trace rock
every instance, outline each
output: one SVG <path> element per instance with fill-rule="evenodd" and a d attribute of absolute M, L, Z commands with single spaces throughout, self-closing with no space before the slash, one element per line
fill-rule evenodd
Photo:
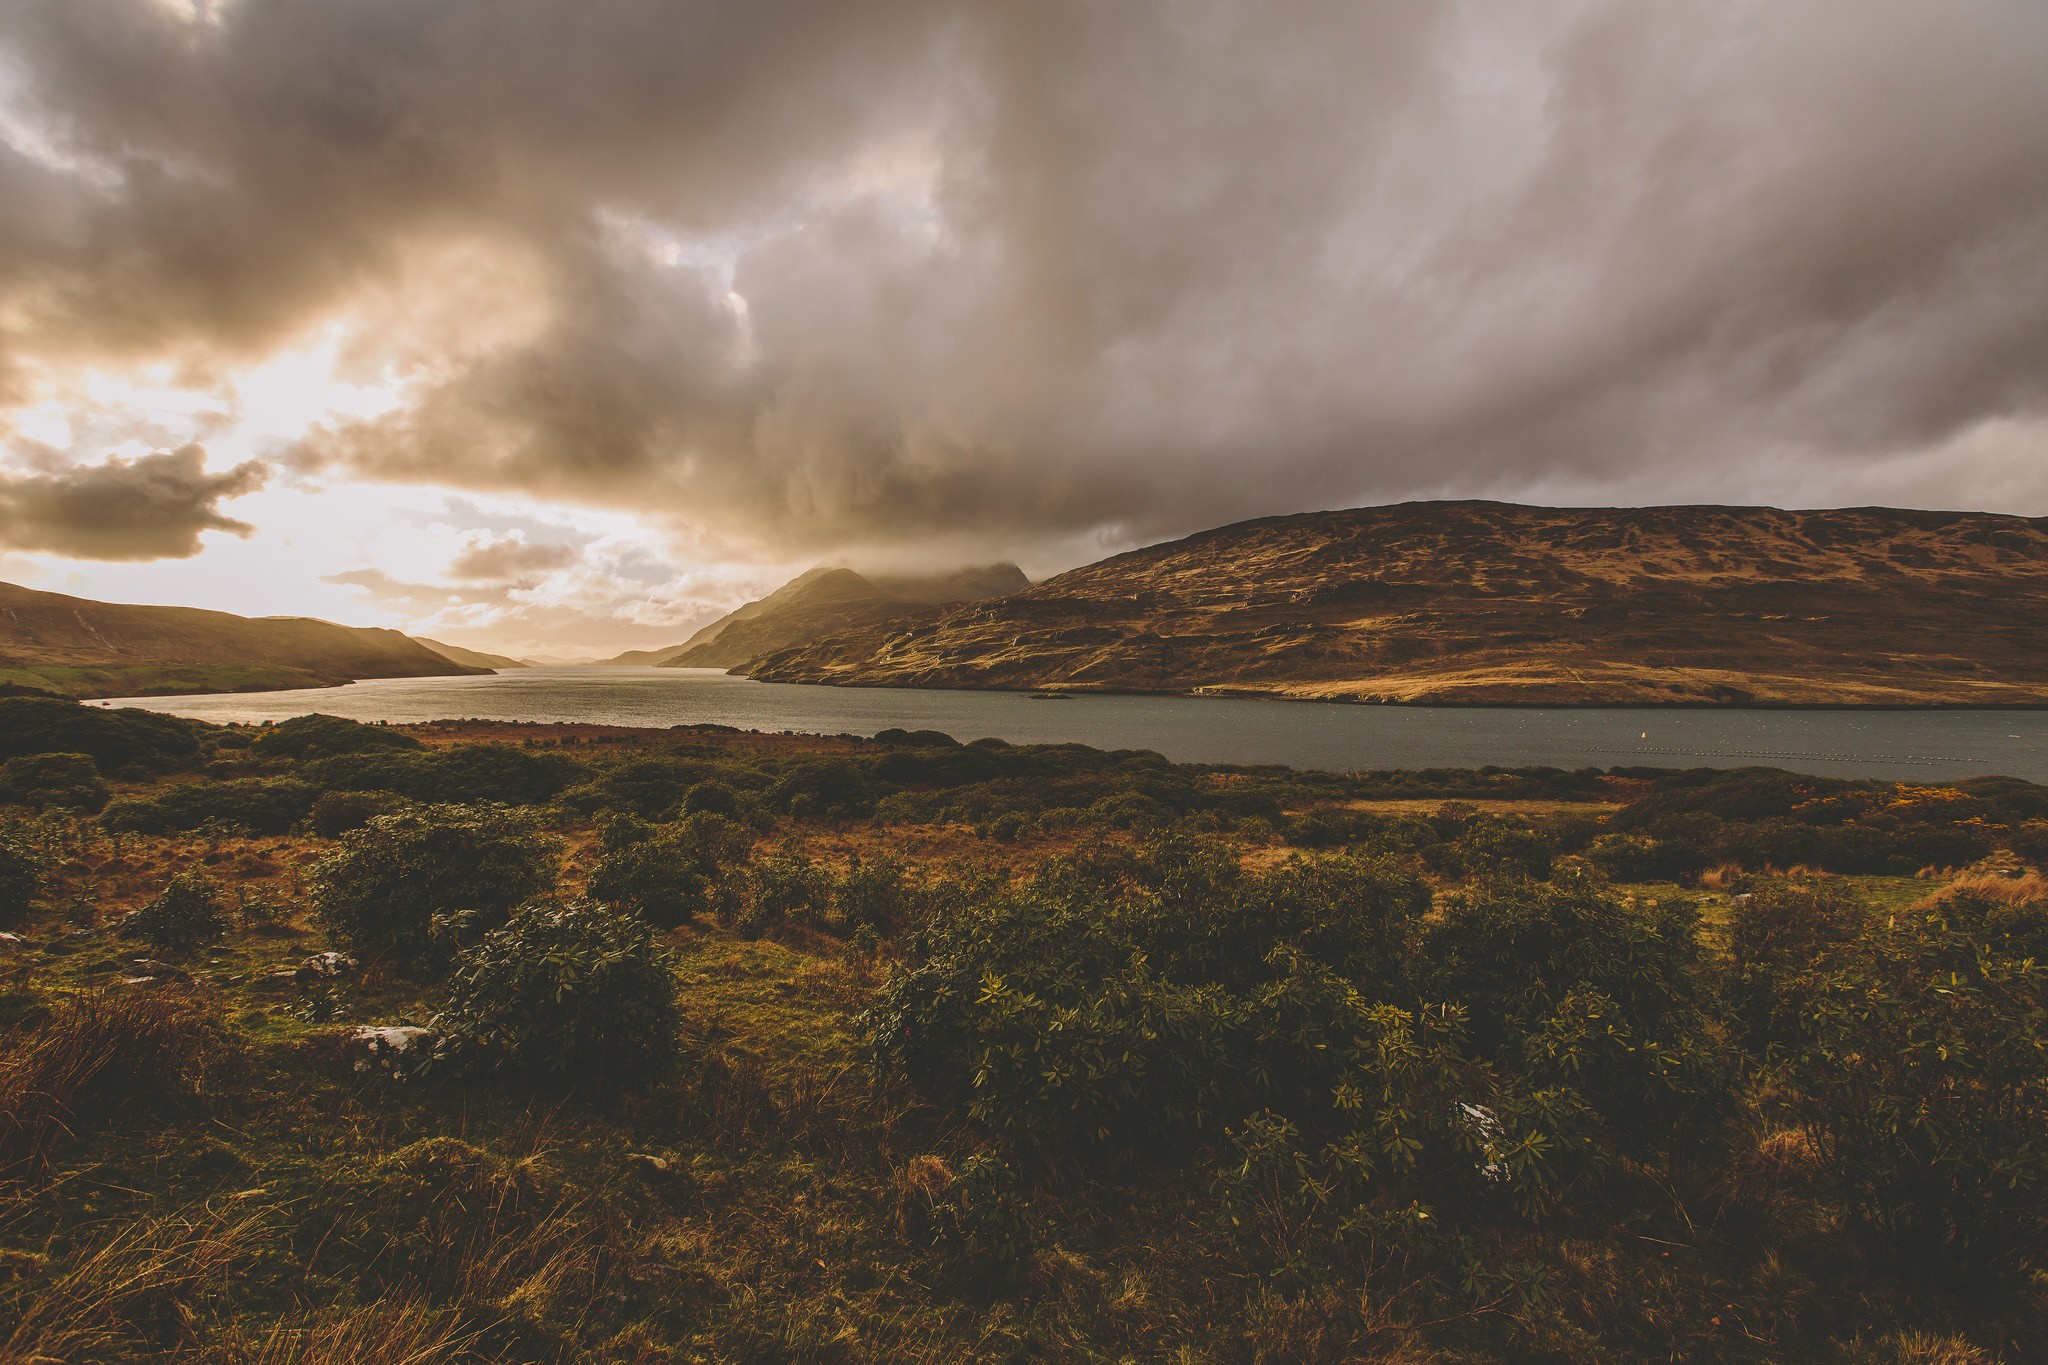
<path fill-rule="evenodd" d="M 295 979 L 303 983 L 311 983 L 323 980 L 328 980 L 355 973 L 358 969 L 358 962 L 353 958 L 337 951 L 326 951 L 307 957 L 293 973 Z"/>
<path fill-rule="evenodd" d="M 168 963 L 148 958 L 131 959 L 128 973 L 118 978 L 123 985 L 160 985 L 189 984 L 193 979 L 189 973 Z"/>
<path fill-rule="evenodd" d="M 411 1025 L 365 1026 L 355 1027 L 349 1036 L 348 1048 L 354 1055 L 353 1068 L 358 1072 L 382 1071 L 394 1081 L 402 1083 L 424 1071 L 431 1062 L 437 1035 L 430 1029 Z"/>

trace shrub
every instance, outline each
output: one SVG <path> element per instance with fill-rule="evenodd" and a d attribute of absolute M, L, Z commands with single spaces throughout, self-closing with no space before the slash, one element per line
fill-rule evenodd
<path fill-rule="evenodd" d="M 263 729 L 258 734 L 255 747 L 266 755 L 307 761 L 358 753 L 395 750 L 414 751 L 424 748 L 419 741 L 403 732 L 384 726 L 367 725 L 337 717 L 316 713 L 288 719 Z"/>
<path fill-rule="evenodd" d="M 363 828 L 347 832 L 312 871 L 310 899 L 316 918 L 337 942 L 366 953 L 386 955 L 403 965 L 428 971 L 444 967 L 456 949 L 502 924 L 514 906 L 551 890 L 558 875 L 558 846 L 519 815 L 501 806 L 428 806 L 372 818 Z"/>
<path fill-rule="evenodd" d="M 684 794 L 682 808 L 688 814 L 712 814 L 732 819 L 738 816 L 740 809 L 739 796 L 728 786 L 713 779 L 693 784 Z"/>
<path fill-rule="evenodd" d="M 47 753 L 82 753 L 92 757 L 103 772 L 114 775 L 168 772 L 194 764 L 200 756 L 199 737 L 210 728 L 199 723 L 132 708 L 104 709 L 43 697 L 0 697 L 0 759 Z"/>
<path fill-rule="evenodd" d="M 110 790 L 90 755 L 72 753 L 51 753 L 23 756 L 0 763 L 0 804 L 22 805 L 40 811 L 56 808 L 98 813 L 107 803 Z"/>
<path fill-rule="evenodd" d="M 1428 997 L 1461 1003 L 1470 1013 L 1475 1049 L 1492 1060 L 1521 1062 L 1533 1085 L 1565 1087 L 1589 1104 L 1624 1147 L 1713 1139 L 1716 1120 L 1733 1100 L 1733 1059 L 1719 1041 L 1698 989 L 1698 911 L 1689 902 L 1632 906 L 1583 878 L 1550 883 L 1491 883 L 1452 901 L 1423 937 Z"/>
<path fill-rule="evenodd" d="M 558 753 L 535 752 L 503 744 L 470 744 L 453 746 L 429 756 L 433 782 L 433 800 L 461 803 L 500 802 L 515 805 L 537 805 L 553 800 L 581 775 L 582 769 L 573 759 Z"/>
<path fill-rule="evenodd" d="M 102 813 L 101 822 L 108 831 L 162 834 L 194 831 L 210 825 L 269 835 L 285 834 L 306 817 L 319 793 L 314 785 L 292 778 L 242 778 L 184 783 L 170 787 L 155 796 L 114 801 Z"/>
<path fill-rule="evenodd" d="M 659 819 L 673 815 L 684 802 L 686 792 L 697 785 L 702 775 L 702 767 L 671 758 L 644 757 L 626 760 L 591 784 L 607 809 L 625 809 L 647 819 Z"/>
<path fill-rule="evenodd" d="M 787 851 L 756 860 L 747 873 L 748 904 L 739 926 L 743 933 L 757 935 L 784 918 L 812 924 L 822 923 L 831 905 L 832 883 L 829 873 L 815 865 L 801 852 Z"/>
<path fill-rule="evenodd" d="M 1729 924 L 1730 974 L 1728 992 L 1730 1012 L 1744 1042 L 1759 1054 L 1797 1042 L 1802 1033 L 1812 982 L 1839 950 L 1864 928 L 1868 910 L 1851 888 L 1835 880 L 1774 880 L 1758 884 L 1755 890 L 1739 898 Z"/>
<path fill-rule="evenodd" d="M 366 791 L 329 791 L 321 794 L 309 808 L 308 822 L 313 832 L 321 838 L 334 839 L 351 830 L 362 828 L 374 817 L 391 813 L 404 805 L 403 798 L 388 792 Z"/>
<path fill-rule="evenodd" d="M 1240 873 L 1232 853 L 1176 838 L 1135 857 L 1115 849 L 1052 861 L 1025 888 L 957 888 L 934 898 L 938 908 L 910 944 L 917 964 L 894 980 L 862 1021 L 876 1049 L 918 1086 L 954 1100 L 1008 1141 L 1023 1147 L 1106 1147 L 1163 1151 L 1264 1105 L 1280 1108 L 1323 1131 L 1338 1121 L 1330 1097 L 1348 1083 L 1361 1095 L 1386 1093 L 1386 1078 L 1361 1060 L 1400 1051 L 1391 1038 L 1417 1021 L 1363 993 L 1374 978 L 1395 983 L 1407 975 L 1399 956 L 1427 894 L 1411 876 L 1367 859 L 1335 859 L 1261 875 Z"/>
<path fill-rule="evenodd" d="M 772 790 L 771 799 L 777 808 L 798 817 L 852 818 L 871 814 L 879 795 L 862 766 L 844 759 L 814 759 L 798 764 L 779 779 Z"/>
<path fill-rule="evenodd" d="M 1520 875 L 1542 880 L 1550 876 L 1553 845 L 1551 840 L 1521 817 L 1480 815 L 1467 823 L 1457 842 L 1461 862 L 1468 875 L 1476 873 Z"/>
<path fill-rule="evenodd" d="M 51 861 L 44 852 L 28 839 L 18 825 L 0 825 L 0 924 L 12 924 L 25 915 L 47 884 Z"/>
<path fill-rule="evenodd" d="M 700 815 L 657 829 L 628 815 L 600 824 L 605 849 L 589 880 L 589 895 L 608 904 L 637 912 L 658 927 L 671 928 L 688 924 L 699 910 L 711 908 L 713 885 L 726 869 L 744 860 L 750 842 L 745 832 L 728 820 L 716 815 Z"/>
<path fill-rule="evenodd" d="M 2048 1262 L 2048 1054 L 2042 1051 L 2042 1020 L 2048 1012 L 2048 969 L 2038 952 L 2048 937 L 2048 906 L 2015 906 L 1958 895 L 1868 929 L 1815 975 L 1789 1068 L 1803 1121 L 1848 1203 L 1928 1273 L 2021 1278 Z"/>
<path fill-rule="evenodd" d="M 306 779 L 327 790 L 391 792 L 421 802 L 539 804 L 555 799 L 582 771 L 572 759 L 557 753 L 536 753 L 507 745 L 475 744 L 436 750 L 372 748 L 311 761 L 300 770 Z"/>
<path fill-rule="evenodd" d="M 907 916 L 912 893 L 905 884 L 905 864 L 894 855 L 883 853 L 867 859 L 855 856 L 845 874 L 838 879 L 834 895 L 842 928 L 850 934 L 864 928 L 881 933 L 892 932 Z"/>
<path fill-rule="evenodd" d="M 667 1068 L 676 1058 L 680 1018 L 671 968 L 646 921 L 588 900 L 530 902 L 459 956 L 448 1001 L 435 1025 L 443 1031 L 447 1054 L 464 1066 L 512 1068 L 557 1084 L 589 1084 L 601 1088 L 642 1080 Z"/>
<path fill-rule="evenodd" d="M 177 874 L 152 901 L 126 918 L 121 929 L 124 934 L 140 938 L 159 951 L 183 952 L 221 940 L 228 928 L 219 885 L 202 871 L 191 869 Z"/>

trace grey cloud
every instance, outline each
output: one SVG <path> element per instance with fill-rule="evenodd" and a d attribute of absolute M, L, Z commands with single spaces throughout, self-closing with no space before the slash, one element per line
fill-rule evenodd
<path fill-rule="evenodd" d="M 530 543 L 516 536 L 472 544 L 452 562 L 449 571 L 456 579 L 469 581 L 502 582 L 566 567 L 578 559 L 576 547 L 557 544 Z"/>
<path fill-rule="evenodd" d="M 17 550 L 49 552 L 84 559 L 132 561 L 191 557 L 201 551 L 201 532 L 215 529 L 246 536 L 255 529 L 218 511 L 220 501 L 253 491 L 265 483 L 266 469 L 256 462 L 245 463 L 218 474 L 207 473 L 203 449 L 190 445 L 133 459 L 111 457 L 97 466 L 51 466 L 32 472 L 0 472 L 0 545 Z"/>
<path fill-rule="evenodd" d="M 1545 489 L 1614 487 L 1639 497 L 1868 500 L 1911 461 L 1990 423 L 2048 430 L 2048 10 L 2028 0 L 1867 0 L 1850 24 L 1832 7 L 1611 0 L 1125 5 L 1049 0 L 1027 6 L 499 0 L 237 0 L 212 27 L 184 25 L 153 0 L 22 0 L 0 22 L 71 170 L 0 161 L 0 184 L 34 181 L 36 209 L 0 206 L 0 362 L 128 353 L 205 363 L 262 350 L 320 315 L 392 294 L 421 245 L 479 242 L 519 265 L 541 322 L 502 344 L 437 354 L 434 328 L 393 326 L 426 381 L 405 409 L 316 434 L 294 458 L 377 474 L 653 510 L 734 542 L 813 552 L 962 535 L 1008 549 L 1155 534 L 1267 512 L 1414 495 L 1540 496 Z M 2011 469 L 1980 460 L 1948 496 L 1989 503 L 2017 486 Z"/>

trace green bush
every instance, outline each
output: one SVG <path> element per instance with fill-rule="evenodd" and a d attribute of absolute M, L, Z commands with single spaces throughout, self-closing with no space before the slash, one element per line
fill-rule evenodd
<path fill-rule="evenodd" d="M 1806 993 L 1801 1036 L 1788 1058 L 1798 1111 L 1846 1201 L 1928 1276 L 2016 1281 L 2048 1266 L 2048 1051 L 2043 1044 L 2043 1020 L 2048 1017 L 2048 904 L 2013 906 L 1972 896 L 1954 896 L 1872 926 L 1818 967 Z"/>
<path fill-rule="evenodd" d="M 256 748 L 267 756 L 309 761 L 365 752 L 416 751 L 424 748 L 416 738 L 386 726 L 368 725 L 321 713 L 291 718 L 257 731 Z"/>
<path fill-rule="evenodd" d="M 894 932 L 909 916 L 912 893 L 905 880 L 906 868 L 901 859 L 887 852 L 868 858 L 854 857 L 848 869 L 838 880 L 833 893 L 841 928 L 851 935 L 865 927 L 880 934 Z"/>
<path fill-rule="evenodd" d="M 800 852 L 787 851 L 757 859 L 747 871 L 747 903 L 738 925 L 742 933 L 756 937 L 776 923 L 787 920 L 822 926 L 833 902 L 831 875 Z"/>
<path fill-rule="evenodd" d="M 189 782 L 171 786 L 154 796 L 113 801 L 102 813 L 101 822 L 108 831 L 159 834 L 190 832 L 211 825 L 266 835 L 286 834 L 308 815 L 319 793 L 316 787 L 294 778 L 238 778 L 226 780 Z"/>
<path fill-rule="evenodd" d="M 707 780 L 692 785 L 684 794 L 682 809 L 689 814 L 710 814 L 736 820 L 740 812 L 740 799 L 732 788 L 719 781 Z"/>
<path fill-rule="evenodd" d="M 680 1019 L 672 970 L 647 921 L 580 898 L 568 902 L 535 901 L 518 908 L 506 923 L 463 951 L 456 963 L 448 1000 L 433 1025 L 442 1032 L 444 1053 L 465 1068 L 509 1068 L 556 1085 L 602 1089 L 642 1081 L 669 1068 L 677 1057 Z"/>
<path fill-rule="evenodd" d="M 776 808 L 799 817 L 852 818 L 869 815 L 881 795 L 861 765 L 845 759 L 814 759 L 795 765 L 776 782 L 769 797 Z"/>
<path fill-rule="evenodd" d="M 317 920 L 337 942 L 367 954 L 382 954 L 407 967 L 429 971 L 445 966 L 456 950 L 502 924 L 515 906 L 551 890 L 558 876 L 559 846 L 522 816 L 504 807 L 444 805 L 422 807 L 372 818 L 365 827 L 345 833 L 334 849 L 315 866 L 310 880 L 311 902 Z"/>
<path fill-rule="evenodd" d="M 16 824 L 0 825 L 0 925 L 17 923 L 47 886 L 51 860 Z"/>
<path fill-rule="evenodd" d="M 978 886 L 935 893 L 933 916 L 910 941 L 915 967 L 894 979 L 862 1022 L 877 1050 L 919 1087 L 964 1105 L 972 1116 L 1017 1146 L 1169 1149 L 1263 1107 L 1278 1107 L 1323 1132 L 1340 1121 L 1331 1097 L 1349 1083 L 1362 1095 L 1384 1092 L 1375 1061 L 1394 1022 L 1358 982 L 1406 976 L 1398 954 L 1427 899 L 1418 881 L 1392 866 L 1362 859 L 1335 859 L 1258 874 L 1241 873 L 1229 851 L 1172 839 L 1136 857 L 1113 847 L 1051 862 L 1025 887 Z"/>
<path fill-rule="evenodd" d="M 220 885 L 197 868 L 178 873 L 152 901 L 126 918 L 122 925 L 123 934 L 139 938 L 159 951 L 184 952 L 219 941 L 229 929 Z"/>
<path fill-rule="evenodd" d="M 64 809 L 96 813 L 106 805 L 111 791 L 90 755 L 74 753 L 49 753 L 12 758 L 0 764 L 0 804 L 26 806 L 35 810 Z"/>
<path fill-rule="evenodd" d="M 388 792 L 370 791 L 327 791 L 316 798 L 309 809 L 307 820 L 313 832 L 321 838 L 334 839 L 351 830 L 362 828 L 374 817 L 394 812 L 404 804 L 404 798 Z"/>
<path fill-rule="evenodd" d="M 550 802 L 583 773 L 574 760 L 558 753 L 536 753 L 508 745 L 471 743 L 437 750 L 373 747 L 306 762 L 300 775 L 323 789 L 341 791 L 386 791 L 420 802 L 461 803 L 500 802 L 519 806 Z"/>
<path fill-rule="evenodd" d="M 1566 1087 L 1592 1107 L 1615 1140 L 1629 1150 L 1716 1139 L 1716 1122 L 1733 1102 L 1733 1063 L 1702 993 L 1697 908 L 1687 901 L 1631 905 L 1582 877 L 1550 884 L 1490 882 L 1449 901 L 1422 938 L 1428 998 L 1458 1002 L 1471 1013 L 1473 1046 L 1482 1058 L 1518 1065 L 1530 1085 Z"/>
<path fill-rule="evenodd" d="M 93 758 L 102 772 L 112 775 L 163 773 L 189 767 L 200 759 L 200 738 L 211 728 L 199 723 L 138 709 L 91 707 L 46 697 L 0 697 L 0 759 L 43 753 L 83 753 Z"/>
<path fill-rule="evenodd" d="M 671 928 L 689 924 L 697 912 L 714 908 L 714 889 L 725 872 L 743 862 L 749 851 L 750 837 L 729 819 L 703 813 L 659 828 L 628 816 L 600 822 L 603 851 L 587 886 L 590 896 L 618 908 L 634 911 L 659 927 Z"/>
<path fill-rule="evenodd" d="M 1801 1043 L 1816 975 L 1853 939 L 1866 930 L 1869 910 L 1852 889 L 1835 879 L 1759 882 L 1751 893 L 1738 897 L 1729 921 L 1728 1010 L 1739 1040 L 1760 1057 Z"/>

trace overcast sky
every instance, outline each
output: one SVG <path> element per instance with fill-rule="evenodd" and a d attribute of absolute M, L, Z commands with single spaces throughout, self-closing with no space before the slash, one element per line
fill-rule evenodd
<path fill-rule="evenodd" d="M 880 565 L 1016 559 L 1037 576 L 1137 544 L 1255 515 L 1434 496 L 1582 503 L 1898 504 L 2048 514 L 2048 5 L 2038 0 L 1398 0 L 969 4 L 828 0 L 6 0 L 0 22 L 0 578 L 86 595 L 401 625 L 477 647 L 573 654 L 664 642 L 818 559 Z"/>

